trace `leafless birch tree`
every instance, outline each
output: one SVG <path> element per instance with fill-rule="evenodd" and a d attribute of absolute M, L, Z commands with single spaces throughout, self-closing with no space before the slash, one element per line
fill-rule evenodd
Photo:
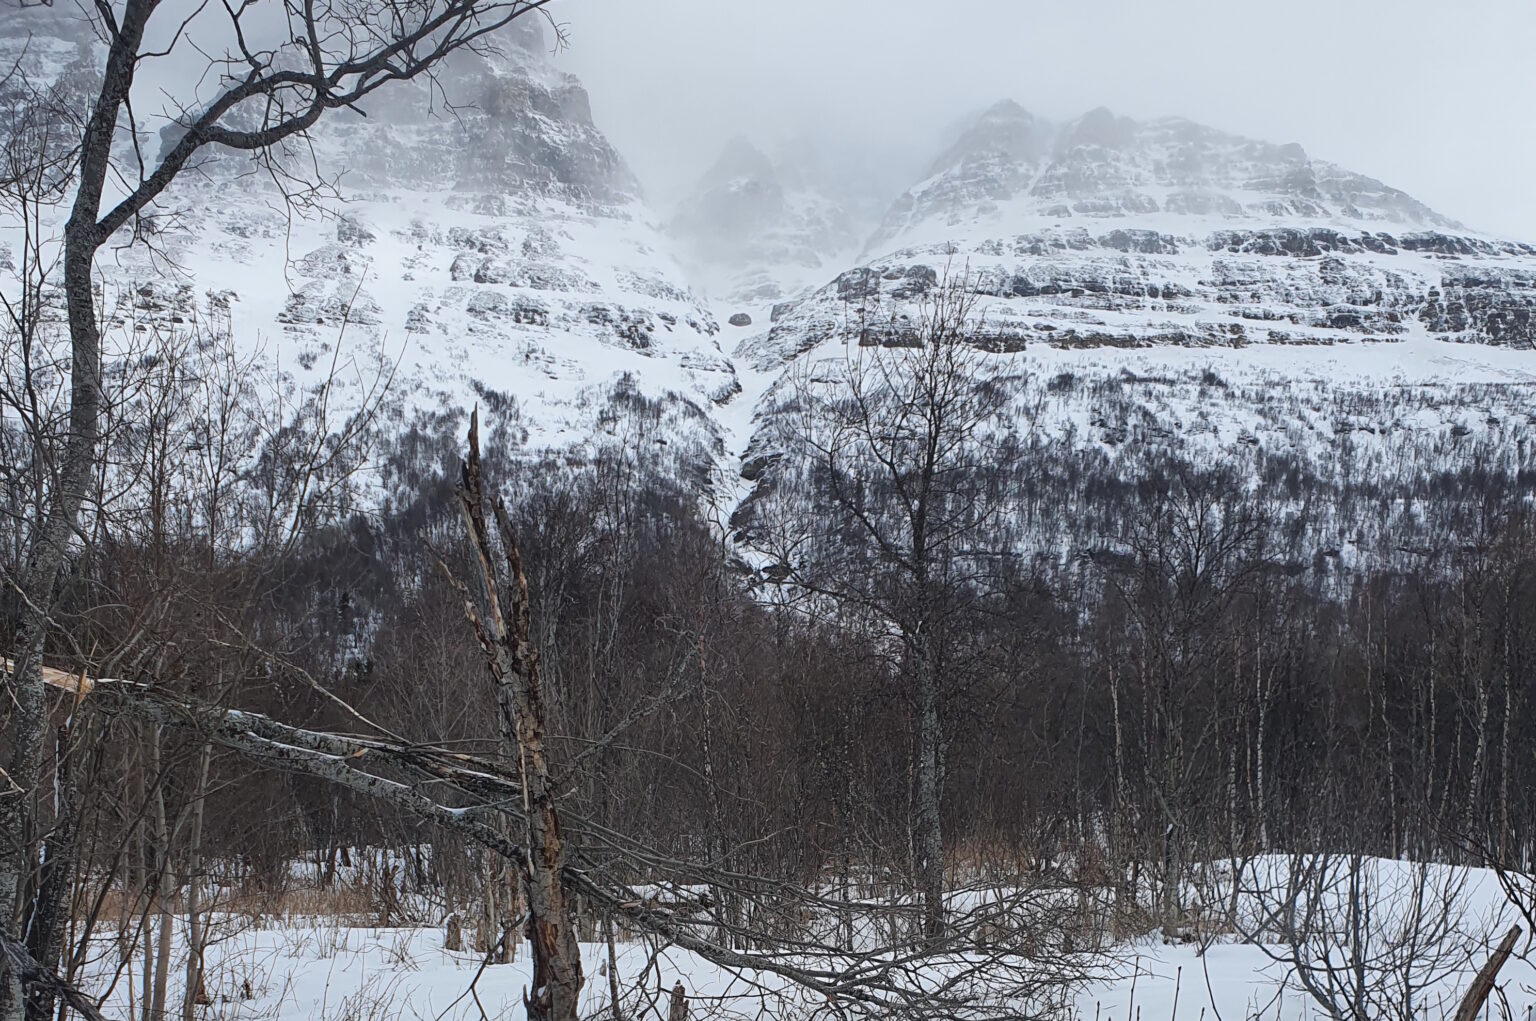
<path fill-rule="evenodd" d="M 793 387 L 780 441 L 785 456 L 774 482 L 773 508 L 760 514 L 750 535 L 776 576 L 813 597 L 872 614 L 894 635 L 913 718 L 913 869 L 923 905 L 922 931 L 931 940 L 945 933 L 943 812 L 947 707 L 961 686 L 960 621 L 986 596 L 1000 559 L 1014 554 L 997 530 L 1019 467 L 1019 447 L 1002 366 L 982 346 L 975 293 L 967 276 L 946 274 L 913 304 L 897 305 L 888 318 L 865 311 L 845 338 L 847 356 L 819 362 Z M 878 294 L 865 294 L 866 305 L 878 305 Z"/>

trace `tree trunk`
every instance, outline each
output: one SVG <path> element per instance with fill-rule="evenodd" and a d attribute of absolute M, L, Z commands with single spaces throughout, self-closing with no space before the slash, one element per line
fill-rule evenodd
<path fill-rule="evenodd" d="M 1475 1021 L 1493 989 L 1497 975 L 1510 956 L 1522 931 L 1519 926 L 1513 926 L 1494 953 L 1479 972 L 1457 1010 L 1454 1021 Z"/>
<path fill-rule="evenodd" d="M 0 922 L 12 938 L 21 938 L 21 917 L 24 912 L 24 890 L 29 877 L 33 874 L 35 811 L 36 796 L 40 778 L 45 720 L 44 695 L 40 670 L 26 667 L 40 662 L 40 656 L 29 656 L 15 671 L 12 696 L 13 748 L 8 765 L 7 790 L 0 800 L 0 833 L 7 835 L 0 843 Z M 0 1005 L 5 1021 L 20 1021 L 24 1016 L 23 990 L 15 973 L 7 968 L 0 994 Z"/>
<path fill-rule="evenodd" d="M 610 1013 L 613 1021 L 624 1021 L 619 978 L 617 964 L 615 929 L 611 913 L 604 913 L 605 938 L 607 954 L 607 967 L 609 983 Z"/>
<path fill-rule="evenodd" d="M 132 847 L 131 865 L 128 874 L 133 897 L 131 903 L 125 897 L 123 931 L 120 944 L 127 976 L 129 1012 L 130 1019 L 139 1013 L 138 1007 L 145 999 L 145 991 L 148 987 L 149 955 L 146 949 L 141 975 L 136 975 L 132 960 L 138 952 L 141 938 L 147 943 L 147 920 L 150 907 L 148 902 L 150 870 L 147 855 L 147 840 L 141 806 L 146 804 L 145 778 L 148 770 L 145 763 L 139 762 L 131 772 L 129 785 L 131 802 L 138 814 L 128 832 Z M 135 979 L 142 978 L 136 990 Z"/>
<path fill-rule="evenodd" d="M 1111 866 L 1114 878 L 1114 914 L 1116 923 L 1127 917 L 1128 904 L 1126 866 L 1131 856 L 1128 852 L 1131 828 L 1129 818 L 1130 800 L 1126 778 L 1124 740 L 1120 695 L 1119 676 L 1112 659 L 1108 665 L 1108 673 L 1112 714 L 1114 774 L 1115 778 L 1114 805 L 1110 820 Z"/>
<path fill-rule="evenodd" d="M 1263 639 L 1256 635 L 1255 648 L 1255 690 L 1256 706 L 1254 743 L 1253 808 L 1258 824 L 1258 849 L 1265 852 L 1270 849 L 1265 773 L 1265 756 L 1268 686 L 1265 681 L 1263 662 Z"/>
<path fill-rule="evenodd" d="M 668 1021 L 687 1021 L 688 1015 L 688 1009 L 686 991 L 682 983 L 679 981 L 674 984 L 671 994 L 668 1015 Z"/>
<path fill-rule="evenodd" d="M 92 478 L 99 427 L 101 352 L 93 286 L 94 256 L 104 240 L 97 223 L 119 112 L 131 86 L 137 53 L 153 4 L 131 0 L 123 10 L 105 67 L 101 89 L 83 134 L 79 157 L 79 182 L 64 234 L 63 279 L 71 342 L 69 430 L 53 488 L 25 570 L 12 686 L 13 746 L 7 770 L 19 796 L 0 798 L 0 831 L 20 839 L 0 842 L 0 922 L 10 935 L 20 936 L 21 897 L 35 857 L 36 801 L 43 759 L 46 713 L 42 660 L 55 588 Z M 25 1012 L 17 977 L 8 973 L 0 995 L 0 1020 L 20 1021 Z"/>
<path fill-rule="evenodd" d="M 500 895 L 497 902 L 500 906 L 496 921 L 500 931 L 502 942 L 498 963 L 511 963 L 515 961 L 522 939 L 515 930 L 522 916 L 522 906 L 525 900 L 519 873 L 514 869 L 504 866 L 498 869 Z"/>
<path fill-rule="evenodd" d="M 47 714 L 42 662 L 54 589 L 77 523 L 93 467 L 99 403 L 99 338 L 95 321 L 91 274 L 95 248 L 67 233 L 64 276 L 72 340 L 72 395 L 69 436 L 48 510 L 27 565 L 12 684 L 13 746 L 7 769 L 18 796 L 0 798 L 0 831 L 21 838 L 0 843 L 0 918 L 17 937 L 25 887 L 36 866 L 37 800 L 44 756 Z M 23 1016 L 19 988 L 8 980 L 3 1002 L 6 1020 Z"/>
<path fill-rule="evenodd" d="M 454 581 L 464 599 L 467 616 L 486 655 L 497 698 L 501 751 L 518 770 L 527 822 L 527 846 L 520 865 L 528 912 L 527 933 L 533 956 L 532 992 L 523 995 L 529 1021 L 577 1021 L 582 975 L 578 943 L 563 882 L 564 846 L 553 783 L 544 745 L 545 711 L 536 651 L 531 636 L 528 585 L 516 540 L 503 504 L 498 500 L 493 508 L 508 570 L 504 593 L 496 568 L 486 518 L 476 413 L 471 419 L 468 453 L 459 490 L 461 505 L 482 573 L 484 618 L 463 587 Z"/>
<path fill-rule="evenodd" d="M 717 860 L 717 850 L 724 850 L 725 841 L 720 835 L 724 832 L 719 795 L 713 771 L 712 724 L 706 662 L 703 606 L 701 601 L 697 615 L 696 653 L 698 674 L 697 683 L 701 717 L 700 733 L 702 766 L 709 809 L 708 828 L 704 836 L 705 859 L 711 861 Z M 732 937 L 729 926 L 724 923 L 730 892 L 716 886 L 712 893 L 721 922 L 717 931 L 717 940 L 723 945 L 730 945 Z M 731 863 L 728 858 L 721 863 L 730 869 Z"/>
<path fill-rule="evenodd" d="M 161 875 L 157 896 L 159 916 L 152 996 L 150 1002 L 150 1014 L 153 1021 L 164 1021 L 167 1015 L 168 988 L 175 917 L 172 907 L 173 890 L 171 873 L 167 862 Z"/>
<path fill-rule="evenodd" d="M 196 1005 L 208 1002 L 203 986 L 203 971 L 204 935 L 201 905 L 202 880 L 201 845 L 209 771 L 211 763 L 211 744 L 204 743 L 200 752 L 190 827 L 187 867 L 187 954 L 182 1012 L 183 1021 L 194 1021 Z"/>
<path fill-rule="evenodd" d="M 930 939 L 941 938 L 945 929 L 943 890 L 944 868 L 941 809 L 942 786 L 941 729 L 938 693 L 927 637 L 919 634 L 913 642 L 914 686 L 918 712 L 917 812 L 916 843 L 918 880 L 923 906 L 923 934 Z"/>
<path fill-rule="evenodd" d="M 63 948 L 64 926 L 69 914 L 69 904 L 74 876 L 76 827 L 77 822 L 69 764 L 69 727 L 60 724 L 55 737 L 55 774 L 54 778 L 56 813 L 54 828 L 45 845 L 45 853 L 39 865 L 39 881 L 27 933 L 28 951 L 49 972 L 58 972 Z M 34 991 L 27 1000 L 26 1015 L 29 1021 L 52 1021 L 54 1006 L 54 991 L 44 988 Z"/>
<path fill-rule="evenodd" d="M 174 917 L 170 904 L 174 893 L 171 869 L 170 827 L 165 805 L 163 784 L 157 783 L 153 796 L 153 817 L 156 860 L 155 906 L 158 914 L 158 930 L 151 982 L 146 985 L 144 1007 L 147 1021 L 162 1021 L 165 1017 Z M 153 733 L 153 770 L 158 775 L 160 767 L 161 730 L 157 727 Z"/>
<path fill-rule="evenodd" d="M 1501 623 L 1502 655 L 1503 703 L 1499 769 L 1500 777 L 1498 796 L 1498 831 L 1495 843 L 1499 861 L 1508 861 L 1510 828 L 1509 793 L 1511 765 L 1511 729 L 1514 712 L 1514 686 L 1511 674 L 1513 669 L 1511 658 L 1511 627 L 1507 619 Z M 1507 618 L 1511 601 L 1512 580 L 1506 575 L 1503 602 Z"/>

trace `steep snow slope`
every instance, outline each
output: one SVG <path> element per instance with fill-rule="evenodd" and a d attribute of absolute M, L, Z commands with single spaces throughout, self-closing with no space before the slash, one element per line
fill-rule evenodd
<path fill-rule="evenodd" d="M 739 391 L 731 361 L 720 350 L 714 316 L 689 288 L 626 163 L 594 126 L 586 93 L 574 78 L 552 68 L 535 18 L 517 21 L 501 55 L 460 54 L 445 68 L 439 93 L 420 85 L 399 85 L 368 104 L 367 118 L 339 111 L 317 131 L 313 146 L 280 153 L 277 174 L 264 173 L 243 155 L 224 152 L 177 185 L 162 203 L 155 245 L 129 248 L 101 261 L 109 303 L 118 323 L 230 324 L 236 344 L 256 350 L 300 387 L 312 386 L 335 369 L 343 380 L 342 401 L 387 379 L 397 412 L 480 404 L 524 434 L 531 448 L 578 446 L 609 435 L 679 446 L 691 456 L 715 457 L 719 444 L 710 410 Z M 94 44 L 47 7 L 15 13 L 8 43 L 46 77 L 94 65 Z M 315 206 L 290 210 L 279 191 L 299 181 L 335 182 Z M 150 151 L 174 135 L 171 128 L 139 139 Z"/>

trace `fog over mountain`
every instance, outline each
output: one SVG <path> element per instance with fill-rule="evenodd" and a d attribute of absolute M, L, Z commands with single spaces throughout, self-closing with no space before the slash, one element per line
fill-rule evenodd
<path fill-rule="evenodd" d="M 1536 33 L 1536 7 L 1518 0 L 1484 0 L 1455 6 L 1424 0 L 1359 0 L 1345 4 L 1303 0 L 1276 8 L 1193 0 L 1154 4 L 1099 0 L 1067 4 L 962 0 L 938 6 L 907 0 L 798 0 L 772 5 L 725 0 L 681 0 L 661 5 L 582 0 L 558 11 L 570 27 L 571 45 L 562 58 L 592 91 L 595 119 L 635 167 L 658 206 L 671 208 L 732 136 L 744 134 L 763 147 L 809 132 L 830 141 L 876 146 L 884 158 L 929 159 L 935 137 L 962 116 L 1010 97 L 1037 114 L 1064 121 L 1100 105 L 1141 120 L 1176 115 L 1275 143 L 1297 142 L 1313 155 L 1393 183 L 1446 215 L 1490 233 L 1536 241 L 1536 195 L 1528 185 L 1528 168 L 1536 158 L 1536 72 L 1525 52 Z"/>

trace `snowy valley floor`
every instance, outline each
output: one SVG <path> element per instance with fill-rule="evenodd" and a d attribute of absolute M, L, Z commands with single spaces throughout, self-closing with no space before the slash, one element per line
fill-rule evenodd
<path fill-rule="evenodd" d="M 197 1009 L 199 1018 L 283 1021 L 446 1021 L 523 1018 L 522 996 L 531 976 L 526 947 L 511 964 L 483 966 L 480 953 L 446 951 L 441 926 L 367 927 L 324 916 L 279 918 L 231 914 L 216 916 L 204 984 L 211 1003 Z M 1290 966 L 1276 962 L 1268 951 L 1227 934 L 1214 937 L 1204 951 L 1194 943 L 1166 943 L 1157 932 L 1116 945 L 1096 977 L 1080 986 L 1071 1006 L 1053 1014 L 1069 1021 L 1311 1021 L 1329 1016 L 1300 987 Z M 624 1018 L 667 1018 L 669 991 L 680 981 L 689 995 L 690 1018 L 771 1019 L 831 1015 L 824 1004 L 770 976 L 732 974 L 682 951 L 621 938 L 615 951 Z M 1486 871 L 1458 871 L 1454 930 L 1468 942 L 1465 961 L 1442 969 L 1418 995 L 1413 1016 L 1432 1021 L 1452 1018 L 1465 989 L 1513 918 L 1497 882 Z M 139 1017 L 142 1007 L 138 982 L 127 974 L 142 967 L 140 958 L 121 968 L 115 940 L 103 939 L 88 971 L 90 992 L 107 995 L 102 1009 L 108 1018 Z M 1528 1021 L 1536 1010 L 1536 968 L 1528 939 L 1520 940 L 1482 1017 Z M 611 1017 L 607 945 L 584 944 L 584 1017 Z M 1407 867 L 1383 861 L 1373 866 L 1377 892 L 1406 889 L 1393 881 Z M 1404 905 L 1380 898 L 1375 922 L 1390 929 L 1404 913 Z M 170 1002 L 180 1005 L 181 966 L 174 963 Z M 184 961 L 179 926 L 171 960 Z M 1401 977 L 1388 972 L 1379 979 L 1385 985 Z"/>

